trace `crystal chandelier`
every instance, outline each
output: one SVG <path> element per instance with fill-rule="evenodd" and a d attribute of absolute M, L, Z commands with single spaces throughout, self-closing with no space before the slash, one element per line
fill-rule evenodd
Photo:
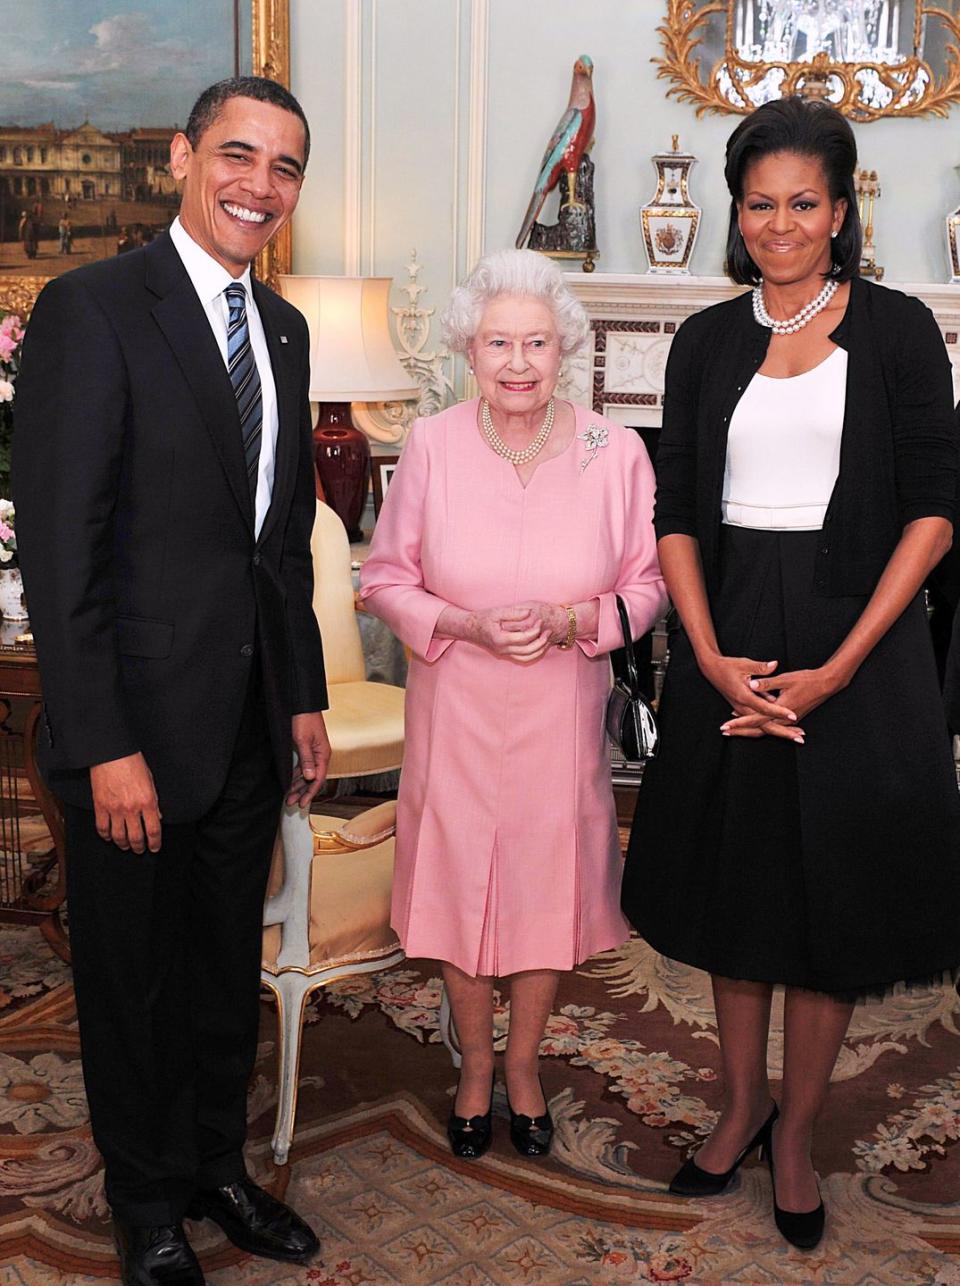
<path fill-rule="evenodd" d="M 904 61 L 905 56 L 900 47 L 900 0 L 738 0 L 734 21 L 734 46 L 740 57 L 747 62 L 807 62 L 823 52 L 831 61 L 848 63 L 877 62 L 894 65 Z"/>

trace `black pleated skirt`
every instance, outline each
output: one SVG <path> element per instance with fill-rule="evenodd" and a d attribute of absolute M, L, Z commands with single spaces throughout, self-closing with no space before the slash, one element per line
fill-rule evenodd
<path fill-rule="evenodd" d="M 882 993 L 900 981 L 928 981 L 960 965 L 960 802 L 922 597 L 917 597 L 872 652 L 848 687 L 802 719 L 807 743 L 722 737 L 719 726 L 731 715 L 729 705 L 701 675 L 684 631 L 674 633 L 660 710 L 661 752 L 645 771 L 630 841 L 623 888 L 623 910 L 638 931 L 657 951 L 720 976 L 790 985 L 850 998 Z M 835 651 L 864 609 L 865 597 L 817 597 L 812 591 L 819 532 L 784 533 L 723 527 L 720 587 L 711 608 L 723 653 L 779 662 L 779 671 L 818 667 Z"/>

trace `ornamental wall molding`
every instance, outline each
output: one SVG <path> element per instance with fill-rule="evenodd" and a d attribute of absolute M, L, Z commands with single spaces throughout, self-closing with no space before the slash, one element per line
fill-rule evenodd
<path fill-rule="evenodd" d="M 361 276 L 360 262 L 362 235 L 363 70 L 362 7 L 358 4 L 347 4 L 344 10 L 344 53 L 343 64 L 344 86 L 343 204 L 344 216 L 344 275 Z"/>
<path fill-rule="evenodd" d="M 407 304 L 390 307 L 394 316 L 399 360 L 420 388 L 419 400 L 383 403 L 353 403 L 352 420 L 375 444 L 399 446 L 404 442 L 414 418 L 435 415 L 456 398 L 450 373 L 452 354 L 444 347 L 427 348 L 436 309 L 420 307 L 420 297 L 429 289 L 418 281 L 422 266 L 414 248 L 407 267 L 408 280 L 398 289 L 407 296 Z"/>

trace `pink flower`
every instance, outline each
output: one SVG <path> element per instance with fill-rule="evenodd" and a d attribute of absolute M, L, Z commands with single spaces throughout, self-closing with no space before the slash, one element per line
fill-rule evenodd
<path fill-rule="evenodd" d="M 17 345 L 11 337 L 0 332 L 0 361 L 4 362 L 8 362 L 12 357 Z"/>
<path fill-rule="evenodd" d="M 14 529 L 1 520 L 0 522 L 0 541 L 5 542 L 14 538 Z"/>
<path fill-rule="evenodd" d="M 14 395 L 14 387 L 12 381 L 4 379 L 0 379 L 0 402 L 12 402 Z"/>

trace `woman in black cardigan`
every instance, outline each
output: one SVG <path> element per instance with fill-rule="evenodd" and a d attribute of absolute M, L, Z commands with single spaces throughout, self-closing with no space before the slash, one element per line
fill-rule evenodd
<path fill-rule="evenodd" d="M 700 1196 L 721 1192 L 744 1157 L 762 1144 L 772 1168 L 776 1225 L 793 1244 L 809 1249 L 822 1237 L 824 1213 L 811 1158 L 812 1132 L 856 997 L 883 992 L 901 980 L 930 979 L 960 963 L 960 807 L 920 589 L 951 542 L 957 461 L 949 363 L 937 325 L 921 302 L 857 277 L 861 237 L 853 185 L 857 149 L 848 123 L 827 105 L 789 99 L 764 105 L 741 123 L 728 142 L 726 176 L 732 197 L 727 270 L 755 290 L 693 316 L 680 328 L 671 347 L 659 450 L 656 521 L 661 565 L 680 619 L 661 705 L 662 754 L 647 767 L 631 839 L 622 901 L 628 917 L 656 950 L 712 973 L 725 1083 L 724 1110 L 711 1137 L 672 1181 L 675 1194 Z M 779 1110 L 771 1101 L 765 1060 L 772 984 L 786 984 L 783 1084 Z"/>

